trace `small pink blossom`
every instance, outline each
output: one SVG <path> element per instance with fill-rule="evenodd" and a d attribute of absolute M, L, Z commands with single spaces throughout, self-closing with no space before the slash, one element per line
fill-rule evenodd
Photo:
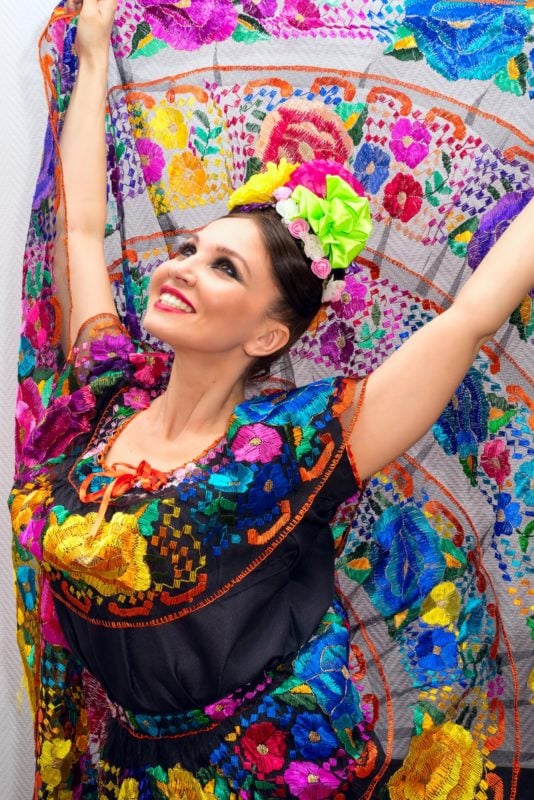
<path fill-rule="evenodd" d="M 146 386 L 153 386 L 167 369 L 168 365 L 169 355 L 163 352 L 153 352 L 149 353 L 130 353 L 129 360 L 136 368 L 134 374 L 134 378 Z"/>
<path fill-rule="evenodd" d="M 346 286 L 346 280 L 330 280 L 326 285 L 323 291 L 322 298 L 322 302 L 327 303 L 327 302 L 334 303 L 339 301 Z"/>
<path fill-rule="evenodd" d="M 282 441 L 280 436 L 276 430 L 261 423 L 255 423 L 255 424 L 244 426 L 240 428 L 231 447 L 237 461 L 242 461 L 267 463 L 273 458 L 277 457 L 280 453 L 282 449 Z"/>
<path fill-rule="evenodd" d="M 338 317 L 344 319 L 352 319 L 356 313 L 364 310 L 366 306 L 365 298 L 367 293 L 367 289 L 365 285 L 360 283 L 354 275 L 348 275 L 343 289 L 336 301 L 335 312 Z"/>
<path fill-rule="evenodd" d="M 292 190 L 287 186 L 281 186 L 274 190 L 274 198 L 279 201 L 288 200 L 291 196 Z"/>
<path fill-rule="evenodd" d="M 505 481 L 510 474 L 511 470 L 509 459 L 509 452 L 503 439 L 495 439 L 485 443 L 480 462 L 483 470 L 490 478 L 494 478 L 500 487 Z"/>
<path fill-rule="evenodd" d="M 331 271 L 331 267 L 329 261 L 325 258 L 322 258 L 312 261 L 311 266 L 311 270 L 317 277 L 321 279 L 325 279 L 329 275 Z"/>
<path fill-rule="evenodd" d="M 123 399 L 126 406 L 139 410 L 146 409 L 150 403 L 150 396 L 148 392 L 140 388 L 134 386 L 126 391 L 123 396 Z"/>
<path fill-rule="evenodd" d="M 311 762 L 293 762 L 284 773 L 284 778 L 293 795 L 303 800 L 323 800 L 331 796 L 332 792 L 338 788 L 342 780 L 330 771 L 319 766 Z"/>
<path fill-rule="evenodd" d="M 301 218 L 297 218 L 288 223 L 288 229 L 292 236 L 296 238 L 302 239 L 311 230 L 307 221 Z"/>
<path fill-rule="evenodd" d="M 396 122 L 391 131 L 391 135 L 390 148 L 399 162 L 405 163 L 412 168 L 416 167 L 426 156 L 429 150 L 428 145 L 431 139 L 431 135 L 424 125 L 417 121 L 411 121 L 403 116 Z"/>
<path fill-rule="evenodd" d="M 235 711 L 238 705 L 237 701 L 232 696 L 228 696 L 214 703 L 209 705 L 204 708 L 206 715 L 213 719 L 224 719 L 231 716 Z"/>

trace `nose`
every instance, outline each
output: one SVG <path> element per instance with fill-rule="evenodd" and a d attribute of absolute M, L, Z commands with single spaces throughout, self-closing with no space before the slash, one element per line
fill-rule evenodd
<path fill-rule="evenodd" d="M 183 282 L 189 285 L 193 285 L 196 281 L 196 276 L 194 266 L 191 258 L 182 259 L 178 258 L 174 258 L 168 261 L 168 274 L 170 278 L 178 282 Z"/>

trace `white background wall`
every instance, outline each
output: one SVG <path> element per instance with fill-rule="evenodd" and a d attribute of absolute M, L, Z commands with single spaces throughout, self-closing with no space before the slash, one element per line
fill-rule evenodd
<path fill-rule="evenodd" d="M 22 258 L 33 190 L 38 171 L 45 126 L 45 102 L 37 55 L 37 40 L 55 4 L 53 0 L 0 0 L 2 27 L 2 41 L 0 49 L 0 102 L 2 107 L 0 129 L 0 423 L 0 732 L 0 799 L 5 800 L 30 800 L 32 793 L 33 765 L 33 745 L 27 698 L 21 695 L 21 665 L 15 639 L 15 612 L 10 550 L 10 527 L 6 504 L 13 472 L 13 425 L 18 337 L 20 326 L 20 295 Z"/>

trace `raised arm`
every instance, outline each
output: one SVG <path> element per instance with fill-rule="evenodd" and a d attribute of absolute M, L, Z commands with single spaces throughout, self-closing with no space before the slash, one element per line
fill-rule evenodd
<path fill-rule="evenodd" d="M 72 10 L 82 9 L 79 17 L 76 44 L 79 61 L 78 73 L 60 139 L 60 155 L 64 189 L 57 217 L 57 226 L 54 270 L 57 295 L 62 310 L 62 346 L 66 355 L 83 322 L 92 316 L 103 313 L 116 313 L 104 258 L 104 237 L 106 217 L 106 172 L 105 119 L 109 41 L 117 0 L 86 0 L 83 4 L 69 0 L 68 5 Z"/>
<path fill-rule="evenodd" d="M 482 344 L 497 331 L 534 285 L 534 199 L 508 228 L 461 290 L 451 307 L 416 333 L 381 365 L 369 378 L 365 399 L 358 422 L 351 436 L 351 444 L 357 459 L 362 479 L 366 478 L 404 452 L 424 434 L 437 419 L 471 365 Z"/>

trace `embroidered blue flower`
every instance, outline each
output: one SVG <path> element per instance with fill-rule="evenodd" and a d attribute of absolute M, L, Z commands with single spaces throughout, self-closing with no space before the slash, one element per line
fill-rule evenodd
<path fill-rule="evenodd" d="M 479 444 L 487 438 L 488 430 L 489 405 L 484 390 L 481 377 L 477 371 L 472 368 L 456 391 L 453 397 L 433 427 L 433 432 L 436 438 L 447 454 L 459 453 L 460 459 L 466 459 L 470 456 L 476 456 Z"/>
<path fill-rule="evenodd" d="M 413 32 L 418 46 L 425 56 L 430 66 L 446 78 L 453 80 L 464 78 L 471 79 L 488 79 L 504 67 L 510 59 L 522 51 L 525 39 L 531 27 L 529 12 L 518 4 L 510 5 L 473 2 L 440 2 L 436 0 L 407 0 L 404 24 Z"/>
<path fill-rule="evenodd" d="M 534 506 L 534 460 L 531 460 L 522 464 L 519 468 L 514 477 L 515 487 L 515 496 L 522 500 L 528 506 Z"/>
<path fill-rule="evenodd" d="M 424 681 L 434 678 L 440 681 L 444 680 L 443 672 L 457 667 L 458 661 L 458 650 L 456 637 L 453 632 L 438 627 L 423 631 L 418 637 L 415 650 L 418 661 L 419 678 Z"/>
<path fill-rule="evenodd" d="M 317 714 L 302 712 L 299 716 L 291 731 L 297 747 L 299 751 L 299 756 L 309 759 L 327 758 L 334 748 L 338 746 L 338 741 L 331 729 L 323 717 Z"/>
<path fill-rule="evenodd" d="M 416 507 L 391 506 L 379 517 L 372 531 L 374 540 L 369 556 L 373 568 L 364 586 L 373 604 L 381 614 L 387 617 L 418 603 L 442 580 L 445 567 L 444 557 L 439 545 L 439 538 L 421 511 Z"/>
<path fill-rule="evenodd" d="M 512 501 L 511 495 L 503 492 L 499 495 L 496 512 L 496 521 L 494 527 L 494 531 L 497 536 L 502 535 L 510 535 L 515 527 L 519 527 L 522 520 L 522 516 L 520 512 L 520 504 Z"/>
<path fill-rule="evenodd" d="M 354 163 L 354 174 L 367 191 L 371 194 L 376 194 L 389 175 L 390 155 L 375 144 L 364 143 L 357 154 Z"/>

